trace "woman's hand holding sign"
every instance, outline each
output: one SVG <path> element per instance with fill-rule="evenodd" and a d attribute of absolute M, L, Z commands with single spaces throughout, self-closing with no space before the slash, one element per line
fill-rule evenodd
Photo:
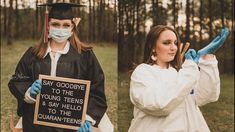
<path fill-rule="evenodd" d="M 76 131 L 79 132 L 92 132 L 92 127 L 90 122 L 86 120 L 82 126 L 81 124 L 81 127 Z"/>
<path fill-rule="evenodd" d="M 30 92 L 30 96 L 33 98 L 36 98 L 36 96 L 41 90 L 42 84 L 40 80 L 38 80 L 34 81 L 34 82 L 31 86 Z"/>

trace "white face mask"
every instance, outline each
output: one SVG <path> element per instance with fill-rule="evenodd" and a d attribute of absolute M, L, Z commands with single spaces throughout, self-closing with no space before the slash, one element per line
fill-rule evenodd
<path fill-rule="evenodd" d="M 65 29 L 54 28 L 50 28 L 49 31 L 49 38 L 51 38 L 57 42 L 60 43 L 64 42 L 72 35 L 71 28 Z"/>

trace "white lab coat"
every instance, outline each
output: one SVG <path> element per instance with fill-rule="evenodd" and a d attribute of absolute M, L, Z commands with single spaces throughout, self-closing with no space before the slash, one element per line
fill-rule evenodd
<path fill-rule="evenodd" d="M 134 117 L 132 120 L 129 132 L 208 132 L 210 131 L 204 119 L 200 110 L 199 111 L 199 106 L 206 104 L 210 102 L 217 101 L 219 96 L 220 90 L 220 81 L 216 57 L 210 60 L 206 60 L 200 59 L 199 64 L 198 66 L 191 60 L 186 60 L 182 66 L 182 68 L 177 72 L 174 68 L 170 67 L 167 69 L 162 69 L 156 65 L 140 64 L 134 71 L 131 77 L 130 90 L 130 97 L 131 101 L 134 105 L 134 111 L 133 113 Z M 190 93 L 194 88 L 194 93 L 190 95 Z M 200 72 L 198 68 L 200 66 Z"/>

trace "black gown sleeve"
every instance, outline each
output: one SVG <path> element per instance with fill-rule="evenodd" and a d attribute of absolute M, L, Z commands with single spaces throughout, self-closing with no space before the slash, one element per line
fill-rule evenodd
<path fill-rule="evenodd" d="M 91 84 L 89 97 L 89 101 L 88 105 L 87 114 L 93 118 L 96 122 L 95 127 L 97 127 L 100 121 L 107 109 L 107 105 L 106 100 L 104 88 L 104 82 L 105 80 L 103 71 L 95 55 L 92 50 L 89 52 L 88 73 L 88 77 L 90 81 L 91 79 Z"/>
<path fill-rule="evenodd" d="M 22 116 L 22 105 L 24 101 L 24 95 L 27 90 L 31 85 L 33 80 L 30 68 L 30 62 L 29 64 L 30 59 L 32 56 L 32 51 L 31 53 L 32 48 L 29 48 L 24 54 L 18 63 L 15 72 L 14 76 L 13 74 L 8 84 L 9 89 L 12 94 L 16 97 L 18 103 L 17 112 L 19 116 Z"/>

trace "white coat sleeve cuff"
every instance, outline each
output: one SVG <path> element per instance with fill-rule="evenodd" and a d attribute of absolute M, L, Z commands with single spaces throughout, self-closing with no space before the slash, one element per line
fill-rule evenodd
<path fill-rule="evenodd" d="M 93 126 L 97 123 L 96 122 L 93 118 L 86 114 L 86 120 L 91 122 Z"/>
<path fill-rule="evenodd" d="M 30 96 L 30 91 L 31 87 L 29 88 L 28 88 L 27 92 L 26 90 L 24 101 L 28 103 L 32 104 L 36 102 L 36 100 Z"/>
<path fill-rule="evenodd" d="M 214 65 L 212 64 L 217 64 L 218 62 L 216 58 L 216 56 L 211 54 L 212 58 L 208 59 L 203 59 L 201 56 L 199 60 L 199 65 L 203 64 L 204 65 L 212 65 L 210 64 Z"/>

